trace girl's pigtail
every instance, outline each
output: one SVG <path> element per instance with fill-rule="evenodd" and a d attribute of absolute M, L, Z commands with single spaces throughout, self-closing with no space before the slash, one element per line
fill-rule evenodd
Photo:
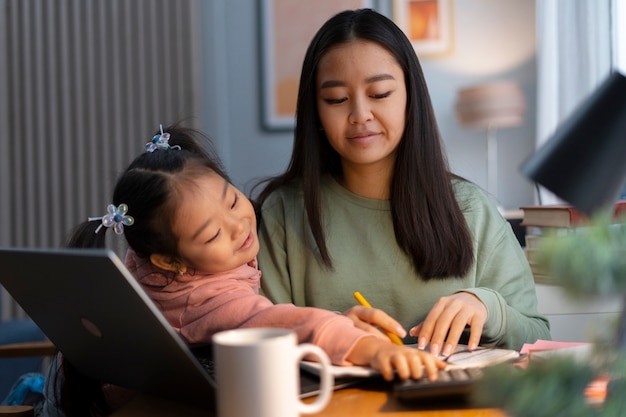
<path fill-rule="evenodd" d="M 125 226 L 132 226 L 134 223 L 134 218 L 126 214 L 128 211 L 128 207 L 125 203 L 118 206 L 111 204 L 107 206 L 107 214 L 100 217 L 88 218 L 88 221 L 81 224 L 75 229 L 69 241 L 68 246 L 74 248 L 104 248 L 106 243 L 105 238 L 106 231 L 111 228 L 119 235 L 123 234 Z"/>
<path fill-rule="evenodd" d="M 105 237 L 107 228 L 103 228 L 97 232 L 96 231 L 102 224 L 98 221 L 93 220 L 91 221 L 87 221 L 80 224 L 75 228 L 68 242 L 67 246 L 71 248 L 105 248 Z"/>

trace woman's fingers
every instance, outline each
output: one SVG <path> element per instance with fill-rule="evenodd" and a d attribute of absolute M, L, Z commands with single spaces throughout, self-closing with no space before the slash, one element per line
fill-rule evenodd
<path fill-rule="evenodd" d="M 430 352 L 435 355 L 442 353 L 446 355 L 453 353 L 460 338 L 467 326 L 470 326 L 470 337 L 468 343 L 469 348 L 473 349 L 478 346 L 484 325 L 487 319 L 487 310 L 483 303 L 473 294 L 465 292 L 460 292 L 447 297 L 440 298 L 435 304 L 423 322 L 411 330 L 410 334 L 418 337 L 418 348 L 423 349 L 430 344 Z"/>
<path fill-rule="evenodd" d="M 382 310 L 375 308 L 371 308 L 360 306 L 353 306 L 343 314 L 352 319 L 356 327 L 381 336 L 387 339 L 387 336 L 382 332 L 387 331 L 395 334 L 402 338 L 406 336 L 406 332 L 398 322 Z"/>

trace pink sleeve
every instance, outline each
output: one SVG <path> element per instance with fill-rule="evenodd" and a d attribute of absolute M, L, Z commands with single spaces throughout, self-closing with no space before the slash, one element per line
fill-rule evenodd
<path fill-rule="evenodd" d="M 299 343 L 312 343 L 324 349 L 334 364 L 341 365 L 352 365 L 345 358 L 360 338 L 368 336 L 366 332 L 356 328 L 350 319 L 327 310 L 305 307 L 297 307 L 292 304 L 272 304 L 270 300 L 258 294 L 248 285 L 236 280 L 220 280 L 216 281 L 204 282 L 187 294 L 186 300 L 182 300 L 178 294 L 178 304 L 184 301 L 185 310 L 170 310 L 179 317 L 167 317 L 189 344 L 200 344 L 209 343 L 213 334 L 220 331 L 237 328 L 266 327 L 288 328 L 294 330 L 298 337 Z M 159 293 L 151 295 L 158 297 Z"/>

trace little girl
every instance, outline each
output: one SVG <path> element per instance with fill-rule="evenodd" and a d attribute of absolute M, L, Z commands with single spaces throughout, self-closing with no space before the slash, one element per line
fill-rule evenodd
<path fill-rule="evenodd" d="M 299 343 L 309 342 L 322 347 L 336 365 L 368 365 L 380 371 L 385 379 L 390 380 L 396 375 L 401 379 L 422 377 L 424 370 L 432 380 L 436 377 L 437 369 L 444 367 L 444 363 L 428 353 L 409 347 L 394 345 L 389 340 L 357 328 L 349 318 L 326 310 L 285 304 L 275 305 L 259 294 L 261 274 L 257 267 L 256 257 L 259 249 L 254 208 L 248 198 L 232 185 L 215 155 L 207 150 L 210 143 L 200 142 L 204 137 L 193 130 L 175 126 L 160 132 L 146 146 L 147 151 L 137 157 L 123 173 L 115 186 L 112 203 L 103 217 L 90 219 L 77 228 L 70 242 L 71 247 L 104 247 L 104 233 L 110 228 L 125 237 L 129 245 L 125 264 L 173 327 L 190 346 L 208 344 L 215 333 L 227 329 L 254 327 L 279 327 L 295 330 Z"/>

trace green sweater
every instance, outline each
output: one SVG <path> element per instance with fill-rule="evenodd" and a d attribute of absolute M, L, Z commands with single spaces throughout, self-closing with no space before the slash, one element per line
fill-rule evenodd
<path fill-rule="evenodd" d="M 280 188 L 266 200 L 261 210 L 259 267 L 263 271 L 262 292 L 276 303 L 293 303 L 300 306 L 313 306 L 342 312 L 356 304 L 352 293 L 359 290 L 372 305 L 385 311 L 400 322 L 407 330 L 423 321 L 433 304 L 441 297 L 460 291 L 471 292 L 481 299 L 488 309 L 488 319 L 483 331 L 481 345 L 520 349 L 524 343 L 542 339 L 550 339 L 548 320 L 538 312 L 533 276 L 524 254 L 510 226 L 480 189 L 470 182 L 454 180 L 455 195 L 462 208 L 473 238 L 475 261 L 467 275 L 461 278 L 433 279 L 425 283 L 416 273 L 409 259 L 397 244 L 394 234 L 389 201 L 364 198 L 349 192 L 330 177 L 325 177 L 322 186 L 322 208 L 327 245 L 333 261 L 333 269 L 326 268 L 311 249 L 316 247 L 306 219 L 301 188 L 294 185 Z M 404 343 L 416 343 L 415 337 L 406 336 Z M 461 341 L 466 342 L 467 333 Z"/>

